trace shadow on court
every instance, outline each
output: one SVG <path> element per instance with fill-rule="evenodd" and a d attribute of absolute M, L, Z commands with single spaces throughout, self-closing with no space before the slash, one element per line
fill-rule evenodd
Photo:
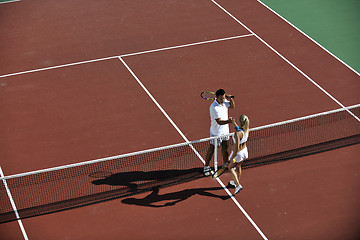
<path fill-rule="evenodd" d="M 25 206 L 18 209 L 18 213 L 22 219 L 61 211 L 80 207 L 120 198 L 128 197 L 132 195 L 153 191 L 153 189 L 176 185 L 198 179 L 204 177 L 202 173 L 203 169 L 201 167 L 182 170 L 168 170 L 150 171 L 146 172 L 142 171 L 133 171 L 113 174 L 107 171 L 92 173 L 86 177 L 87 171 L 75 172 L 76 168 L 68 170 L 74 170 L 74 172 L 68 172 L 65 176 L 62 172 L 59 176 L 50 175 L 49 179 L 40 177 L 39 181 L 42 187 L 47 186 L 47 182 L 53 187 L 54 182 L 50 179 L 57 179 L 56 183 L 59 187 L 53 199 L 46 196 L 37 199 L 39 205 L 33 206 Z M 0 213 L 0 223 L 3 223 L 17 220 L 17 216 L 11 208 L 10 202 L 7 209 Z M 27 194 L 29 186 L 25 185 L 22 194 Z M 56 195 L 62 198 L 58 201 L 50 201 L 56 199 Z M 88 177 L 97 179 L 88 182 Z M 189 197 L 194 194 L 184 193 Z M 69 183 L 70 179 L 73 185 Z M 110 188 L 107 186 L 114 186 Z M 62 196 L 63 193 L 67 195 Z M 36 186 L 39 184 L 33 184 Z"/>
<path fill-rule="evenodd" d="M 203 177 L 202 168 L 190 168 L 192 169 L 178 170 L 166 170 L 150 171 L 146 172 L 142 171 L 136 171 L 124 172 L 112 174 L 105 178 L 99 179 L 92 181 L 92 184 L 97 185 L 126 186 L 130 192 L 137 192 L 145 189 L 150 190 L 156 187 L 159 187 L 176 184 Z"/>
<path fill-rule="evenodd" d="M 209 197 L 218 198 L 222 200 L 226 200 L 231 197 L 227 195 L 218 195 L 211 192 L 214 191 L 223 190 L 223 187 L 213 187 L 211 188 L 201 188 L 187 189 L 171 193 L 161 194 L 159 196 L 159 189 L 157 188 L 153 189 L 151 193 L 147 196 L 143 198 L 127 198 L 122 200 L 122 203 L 131 205 L 135 205 L 156 208 L 172 206 L 189 198 L 196 195 L 204 196 Z"/>
<path fill-rule="evenodd" d="M 126 204 L 158 208 L 172 206 L 189 198 L 196 195 L 217 198 L 224 200 L 231 198 L 227 195 L 219 195 L 212 192 L 222 190 L 224 189 L 222 187 L 202 188 L 186 189 L 176 192 L 163 194 L 159 194 L 159 188 L 193 180 L 204 177 L 203 172 L 203 168 L 191 168 L 193 169 L 179 170 L 164 170 L 144 172 L 142 171 L 135 171 L 112 174 L 105 178 L 92 181 L 93 184 L 97 185 L 126 186 L 130 192 L 137 193 L 151 191 L 151 193 L 144 198 L 127 198 L 122 200 L 122 203 Z"/>

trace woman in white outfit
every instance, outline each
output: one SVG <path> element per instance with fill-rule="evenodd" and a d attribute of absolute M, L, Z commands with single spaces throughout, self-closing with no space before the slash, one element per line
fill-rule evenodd
<path fill-rule="evenodd" d="M 230 181 L 230 184 L 235 186 L 235 194 L 241 191 L 243 188 L 239 182 L 241 174 L 241 165 L 244 160 L 248 158 L 248 150 L 246 146 L 246 142 L 248 138 L 249 134 L 249 120 L 246 115 L 242 115 L 239 117 L 240 125 L 239 127 L 234 119 L 233 123 L 235 126 L 235 132 L 233 137 L 234 141 L 234 146 L 230 156 L 229 157 L 229 163 L 228 168 L 234 180 L 235 181 Z"/>

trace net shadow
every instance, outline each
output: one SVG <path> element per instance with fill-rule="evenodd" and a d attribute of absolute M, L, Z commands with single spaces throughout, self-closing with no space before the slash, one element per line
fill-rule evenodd
<path fill-rule="evenodd" d="M 156 188 L 157 189 L 179 184 L 198 179 L 204 177 L 202 168 L 190 168 L 192 169 L 178 170 L 139 171 L 123 172 L 116 173 L 104 178 L 94 180 L 81 187 L 94 188 L 100 186 L 111 187 L 109 191 L 100 190 L 100 192 L 76 198 L 70 196 L 67 200 L 50 203 L 29 208 L 19 209 L 18 212 L 21 219 L 33 217 L 62 211 L 95 204 L 102 202 L 121 198 L 150 191 Z M 0 223 L 3 223 L 17 220 L 17 219 L 13 211 L 0 213 Z"/>

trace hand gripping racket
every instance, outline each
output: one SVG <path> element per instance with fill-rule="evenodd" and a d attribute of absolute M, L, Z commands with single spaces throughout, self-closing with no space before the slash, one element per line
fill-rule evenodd
<path fill-rule="evenodd" d="M 216 94 L 213 92 L 207 91 L 205 91 L 201 93 L 201 97 L 204 99 L 209 100 L 215 100 L 216 98 Z M 231 96 L 231 98 L 234 98 L 234 96 Z"/>
<path fill-rule="evenodd" d="M 217 178 L 223 174 L 227 168 L 230 162 L 228 160 L 228 162 L 220 166 L 218 170 L 212 175 L 212 178 Z"/>

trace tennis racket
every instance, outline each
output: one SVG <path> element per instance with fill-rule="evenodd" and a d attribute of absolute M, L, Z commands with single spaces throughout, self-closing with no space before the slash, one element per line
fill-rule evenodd
<path fill-rule="evenodd" d="M 224 173 L 228 166 L 230 162 L 228 162 L 220 166 L 218 170 L 212 175 L 212 178 L 217 178 L 219 177 Z"/>
<path fill-rule="evenodd" d="M 215 100 L 216 98 L 216 94 L 213 92 L 207 91 L 205 91 L 201 93 L 201 97 L 204 99 L 209 100 Z M 234 96 L 231 96 L 231 98 L 234 98 Z"/>

